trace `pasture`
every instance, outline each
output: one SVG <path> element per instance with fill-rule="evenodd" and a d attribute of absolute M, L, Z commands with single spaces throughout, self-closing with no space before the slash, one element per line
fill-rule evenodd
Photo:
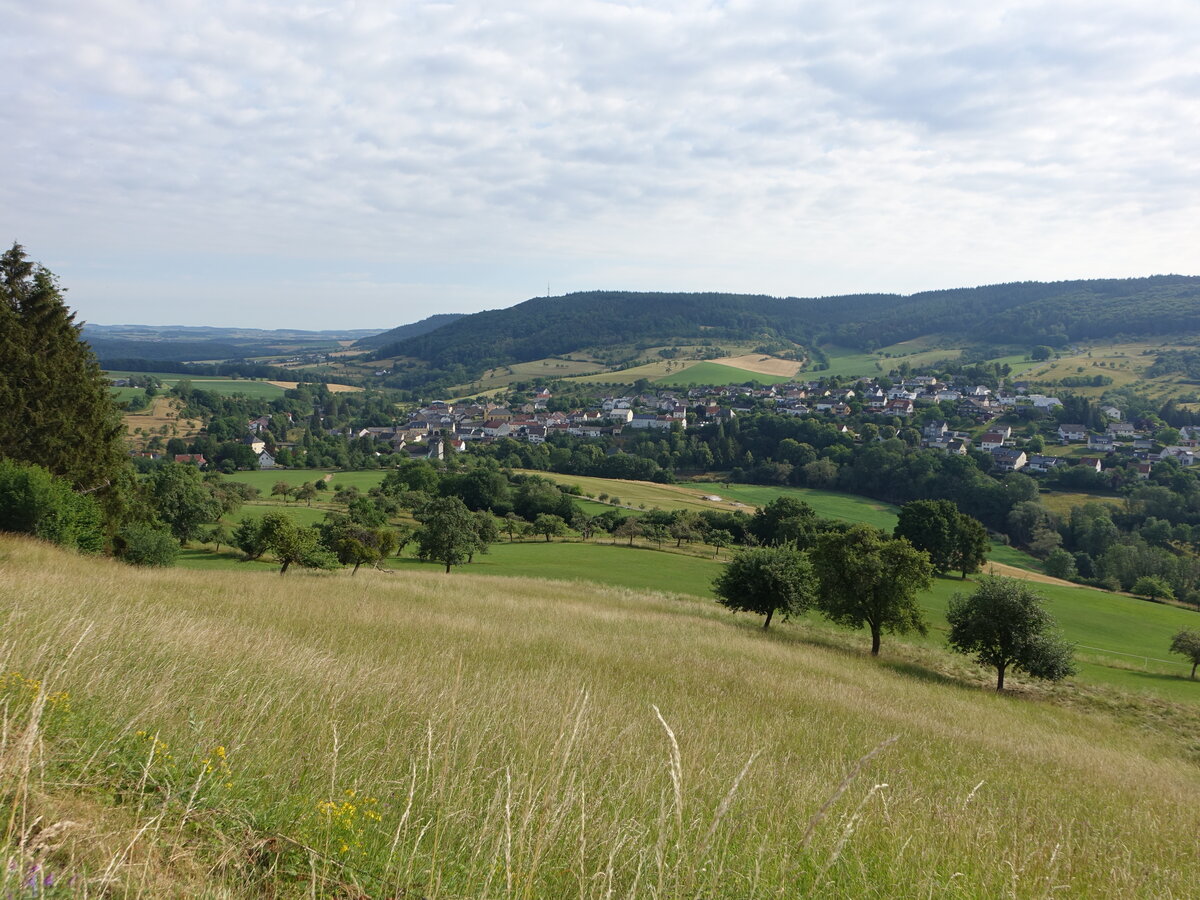
<path fill-rule="evenodd" d="M 656 384 L 666 387 L 686 387 L 692 385 L 713 385 L 718 386 L 748 383 L 769 384 L 780 384 L 794 380 L 795 376 L 770 374 L 734 367 L 711 361 L 702 361 L 655 379 Z"/>
<path fill-rule="evenodd" d="M 1200 784 L 1195 775 L 1194 713 L 1118 690 L 1044 690 L 1017 679 L 1008 697 L 980 689 L 981 672 L 935 647 L 886 640 L 881 660 L 864 654 L 861 639 L 800 621 L 764 629 L 703 599 L 572 582 L 422 572 L 317 575 L 130 569 L 110 560 L 80 558 L 36 542 L 1 538 L 7 727 L 0 740 L 0 788 L 9 799 L 3 887 L 18 886 L 36 859 L 80 895 L 156 896 L 619 897 L 965 896 L 1183 897 L 1191 894 L 1200 871 L 1189 836 L 1200 828 Z"/>
<path fill-rule="evenodd" d="M 107 375 L 114 378 L 144 375 L 152 375 L 161 380 L 166 387 L 170 388 L 185 380 L 189 382 L 196 389 L 208 391 L 226 396 L 242 395 L 252 399 L 274 400 L 283 397 L 285 390 L 296 386 L 297 382 L 278 382 L 256 379 L 192 375 L 177 373 L 141 373 L 105 370 Z M 349 391 L 361 391 L 361 388 L 348 385 L 328 384 L 330 392 Z"/>

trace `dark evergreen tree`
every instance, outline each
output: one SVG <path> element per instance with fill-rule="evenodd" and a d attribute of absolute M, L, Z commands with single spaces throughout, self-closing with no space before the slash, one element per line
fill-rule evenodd
<path fill-rule="evenodd" d="M 0 456 L 40 465 L 66 479 L 78 490 L 107 497 L 129 463 L 122 440 L 124 428 L 109 385 L 88 345 L 80 339 L 80 328 L 65 304 L 57 279 L 48 270 L 27 260 L 23 248 L 16 243 L 0 257 L 0 410 Z"/>

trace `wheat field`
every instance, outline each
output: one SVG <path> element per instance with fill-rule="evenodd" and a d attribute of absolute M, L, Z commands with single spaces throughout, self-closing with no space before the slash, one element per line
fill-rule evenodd
<path fill-rule="evenodd" d="M 497 898 L 1006 897 L 1193 897 L 1200 873 L 1193 840 L 1200 822 L 1200 769 L 1178 740 L 1095 713 L 1074 711 L 1026 696 L 997 696 L 923 666 L 920 657 L 877 661 L 800 623 L 770 629 L 697 598 L 534 580 L 417 573 L 266 574 L 132 569 L 111 561 L 79 558 L 33 541 L 0 537 L 0 828 L 0 896 Z"/>

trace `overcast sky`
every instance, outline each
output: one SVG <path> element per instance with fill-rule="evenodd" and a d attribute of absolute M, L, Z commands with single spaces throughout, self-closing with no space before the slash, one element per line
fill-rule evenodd
<path fill-rule="evenodd" d="M 1010 281 L 1200 272 L 1200 4 L 1194 0 L 1017 2 L 728 0 L 305 3 L 292 0 L 0 0 L 0 128 L 0 241 L 16 240 L 60 277 L 81 318 L 97 323 L 200 324 L 312 328 L 389 327 L 443 312 L 505 307 L 536 295 L 593 289 L 714 290 L 805 296 L 870 291 L 902 292 Z"/>

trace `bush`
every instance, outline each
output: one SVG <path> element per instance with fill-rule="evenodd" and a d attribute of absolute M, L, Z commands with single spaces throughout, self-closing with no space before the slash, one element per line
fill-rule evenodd
<path fill-rule="evenodd" d="M 55 476 L 41 466 L 0 459 L 0 531 L 30 534 L 63 546 L 89 553 L 98 553 L 103 547 L 102 519 L 99 507 L 91 497 L 75 493 L 67 480 Z"/>
<path fill-rule="evenodd" d="M 114 547 L 117 557 L 132 565 L 155 567 L 169 567 L 174 565 L 179 548 L 179 544 L 170 530 L 141 523 L 125 526 L 118 534 L 114 542 Z"/>

